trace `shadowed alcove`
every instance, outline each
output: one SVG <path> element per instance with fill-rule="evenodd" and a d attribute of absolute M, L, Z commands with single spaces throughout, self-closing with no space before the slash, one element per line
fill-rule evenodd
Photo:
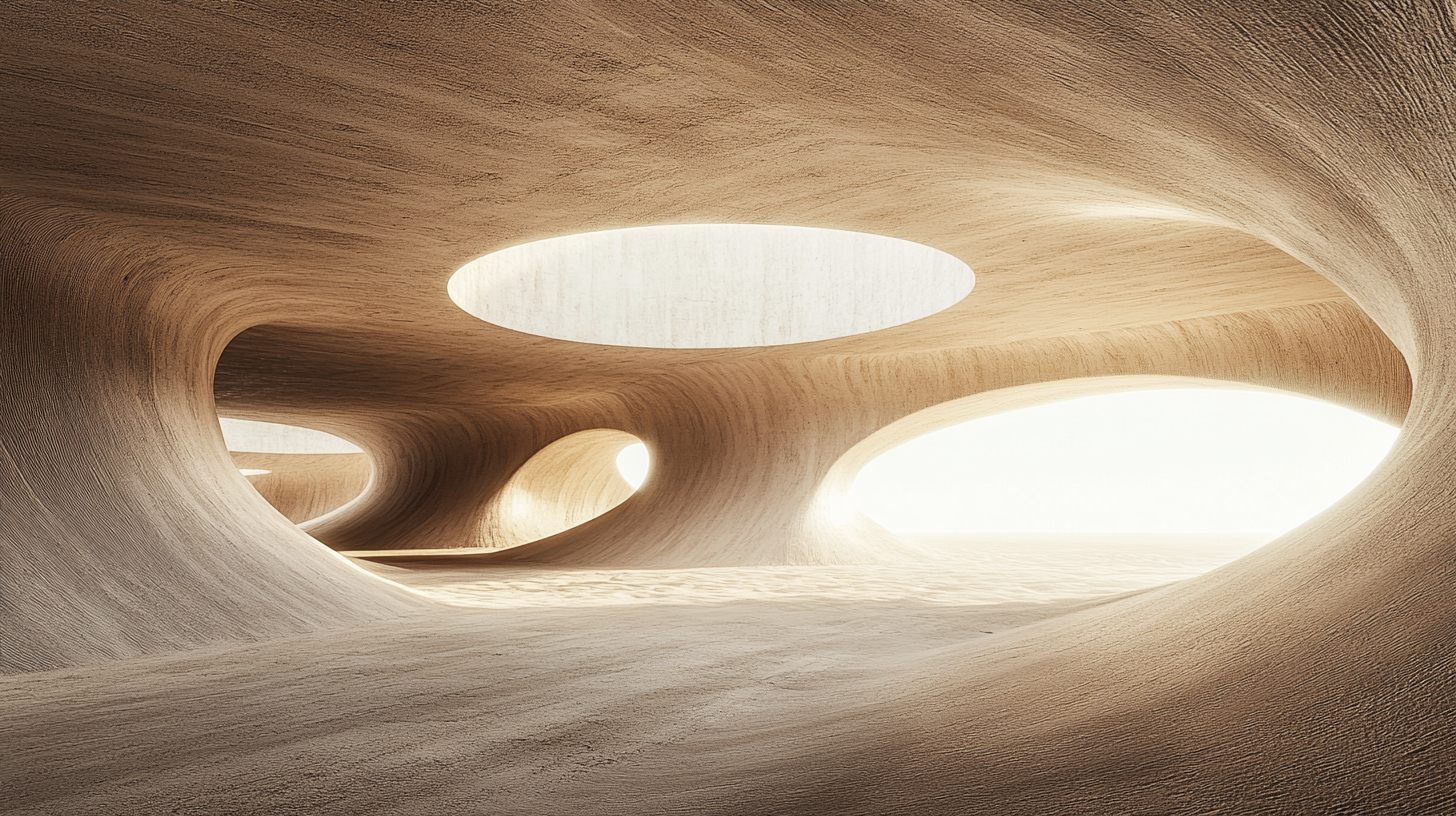
<path fill-rule="evenodd" d="M 486 518 L 490 540 L 496 548 L 515 546 L 546 538 L 600 516 L 628 499 L 636 489 L 623 476 L 617 464 L 623 450 L 640 442 L 637 438 L 625 432 L 606 429 L 593 429 L 572 434 L 550 444 L 537 453 L 516 472 L 493 500 Z"/>
<path fill-rule="evenodd" d="M 329 513 L 361 495 L 370 482 L 371 465 L 367 454 L 351 443 L 320 431 L 281 424 L 225 419 L 223 423 L 223 433 L 231 458 L 248 481 L 269 503 L 293 523 L 301 524 Z"/>

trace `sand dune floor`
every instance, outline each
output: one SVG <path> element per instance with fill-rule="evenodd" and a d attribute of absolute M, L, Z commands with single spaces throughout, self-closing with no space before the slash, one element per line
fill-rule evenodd
<path fill-rule="evenodd" d="M 690 605 L 745 601 L 913 601 L 923 604 L 955 606 L 1035 602 L 1101 597 L 1177 581 L 1207 572 L 1258 546 L 1263 539 L 1251 537 L 1085 537 L 1007 536 L 991 539 L 967 539 L 950 536 L 922 536 L 914 539 L 936 555 L 934 560 L 913 564 L 862 566 L 779 566 L 685 569 L 569 569 L 498 565 L 484 569 L 400 568 L 361 562 L 361 566 L 446 604 L 496 609 L 654 604 Z"/>
<path fill-rule="evenodd" d="M 852 727 L 856 710 L 886 695 L 885 681 L 931 652 L 1099 603 L 1089 593 L 1122 591 L 1193 570 L 1192 556 L 1143 551 L 1100 557 L 1101 571 L 1078 582 L 1068 561 L 1059 574 L 1035 573 L 1032 562 L 1056 562 L 1055 556 L 985 551 L 927 567 L 624 571 L 494 568 L 470 573 L 375 568 L 447 604 L 408 618 L 304 636 L 0 679 L 0 735 L 8 749 L 0 776 L 0 812 L 18 814 L 208 813 L 624 813 L 725 808 L 726 785 L 753 785 L 754 775 L 803 753 L 793 742 L 801 727 Z"/>

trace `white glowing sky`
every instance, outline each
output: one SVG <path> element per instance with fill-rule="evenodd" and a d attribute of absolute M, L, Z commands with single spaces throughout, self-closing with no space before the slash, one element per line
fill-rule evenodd
<path fill-rule="evenodd" d="M 645 479 L 649 469 L 649 454 L 644 444 L 636 443 L 626 447 L 617 455 L 616 464 L 619 472 L 626 481 L 635 489 L 639 488 Z"/>
<path fill-rule="evenodd" d="M 579 342 L 657 348 L 715 348 L 768 346 L 856 335 L 916 320 L 950 307 L 971 293 L 975 275 L 963 261 L 931 247 L 887 236 L 809 227 L 750 224 L 696 224 L 638 227 L 560 236 L 503 249 L 465 264 L 448 282 L 449 296 L 463 310 L 490 323 L 526 333 Z"/>
<path fill-rule="evenodd" d="M 309 428 L 275 423 L 227 418 L 220 418 L 219 422 L 228 451 L 249 452 L 318 454 L 327 453 L 358 453 L 362 450 L 352 443 L 336 436 Z"/>
<path fill-rule="evenodd" d="M 1324 402 L 1256 391 L 1181 389 L 1099 395 L 1005 413 L 933 432 L 883 454 L 860 472 L 851 493 L 862 512 L 896 532 L 1162 534 L 1279 535 L 1320 512 L 1357 485 L 1384 458 L 1399 431 L 1395 427 Z"/>

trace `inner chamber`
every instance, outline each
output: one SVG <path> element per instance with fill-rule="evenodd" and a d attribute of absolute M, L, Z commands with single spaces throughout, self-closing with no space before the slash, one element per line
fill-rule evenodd
<path fill-rule="evenodd" d="M 550 537 L 604 514 L 626 501 L 638 488 L 629 478 L 647 475 L 646 450 L 638 438 L 626 432 L 610 429 L 592 429 L 571 434 L 546 446 L 521 466 L 492 501 L 484 523 L 492 548 L 511 547 Z"/>
<path fill-rule="evenodd" d="M 370 459 L 359 447 L 344 439 L 315 429 L 278 423 L 223 418 L 219 421 L 230 456 L 242 475 L 273 507 L 295 524 L 300 524 L 326 515 L 352 501 L 363 493 L 370 481 L 372 470 Z"/>

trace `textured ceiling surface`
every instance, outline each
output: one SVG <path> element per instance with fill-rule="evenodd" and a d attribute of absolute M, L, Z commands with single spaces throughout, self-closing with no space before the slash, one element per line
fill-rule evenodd
<path fill-rule="evenodd" d="M 874 707 L 780 724 L 701 757 L 698 775 L 658 767 L 650 807 L 776 812 L 1442 812 L 1452 805 L 1456 526 L 1456 36 L 1450 4 L 1044 3 L 637 3 L 294 5 L 4 4 L 1 236 L 4 379 L 0 659 L 7 674 L 49 670 L 200 647 L 415 620 L 429 605 L 316 544 L 250 491 L 226 453 L 215 415 L 307 425 L 359 442 L 375 466 L 364 496 L 309 526 L 312 538 L 345 551 L 477 547 L 500 538 L 510 477 L 539 450 L 575 432 L 606 428 L 639 437 L 653 450 L 653 479 L 610 512 L 552 537 L 467 561 L 632 567 L 841 564 L 914 556 L 884 530 L 840 509 L 848 462 L 888 425 L 914 433 L 972 415 L 933 408 L 958 400 L 971 411 L 1162 376 L 1232 381 L 1322 397 L 1405 426 L 1390 459 L 1352 495 L 1280 541 L 1205 577 L 915 660 Z M 646 349 L 589 345 L 521 334 L 471 318 L 446 296 L 448 277 L 469 260 L 520 243 L 595 230 L 691 223 L 779 224 L 857 231 L 911 240 L 956 256 L 976 270 L 975 295 L 923 320 L 852 337 L 759 349 Z M 556 812 L 637 812 L 629 801 L 585 798 Z"/>

